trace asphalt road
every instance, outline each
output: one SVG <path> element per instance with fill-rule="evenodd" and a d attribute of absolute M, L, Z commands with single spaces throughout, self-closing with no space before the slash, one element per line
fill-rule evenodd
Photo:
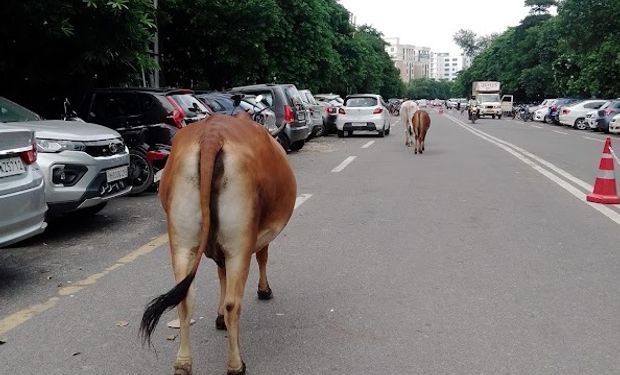
<path fill-rule="evenodd" d="M 416 156 L 404 146 L 402 127 L 397 125 L 390 136 L 357 135 L 342 139 L 331 136 L 314 140 L 289 157 L 298 177 L 300 204 L 287 228 L 270 248 L 269 280 L 276 298 L 267 302 L 256 300 L 257 267 L 253 265 L 247 287 L 241 316 L 241 352 L 251 374 L 620 374 L 620 208 L 585 203 L 585 194 L 594 181 L 602 148 L 603 135 L 537 123 L 483 119 L 472 125 L 454 111 L 441 115 L 433 113 L 425 154 Z M 140 345 L 137 330 L 145 302 L 171 288 L 173 280 L 165 234 L 164 217 L 155 194 L 116 200 L 91 220 L 64 219 L 51 224 L 46 234 L 0 252 L 0 362 L 1 374 L 171 374 L 178 343 L 176 332 L 165 324 L 176 317 L 175 311 L 165 314 L 152 340 L 157 352 Z M 197 281 L 196 323 L 192 328 L 194 374 L 225 374 L 226 334 L 214 329 L 218 289 L 214 263 L 202 262 Z"/>

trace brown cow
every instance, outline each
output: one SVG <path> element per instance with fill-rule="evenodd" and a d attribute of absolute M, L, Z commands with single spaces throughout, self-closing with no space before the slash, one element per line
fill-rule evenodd
<path fill-rule="evenodd" d="M 180 130 L 174 138 L 172 150 L 160 183 L 160 198 L 166 214 L 173 270 L 177 284 L 172 290 L 150 301 L 144 313 L 140 329 L 144 342 L 150 342 L 152 334 L 162 314 L 177 305 L 180 324 L 180 346 L 174 366 L 176 375 L 191 375 L 192 369 L 189 330 L 195 295 L 192 284 L 203 254 L 217 262 L 220 282 L 220 300 L 216 325 L 221 329 L 227 328 L 229 338 L 227 368 L 229 374 L 244 374 L 246 368 L 240 354 L 239 343 L 239 321 L 241 304 L 252 256 L 255 252 L 260 274 L 258 288 L 259 299 L 267 299 L 272 296 L 266 275 L 268 245 L 283 229 L 292 215 L 296 198 L 296 180 L 282 147 L 260 126 L 244 113 L 235 117 L 216 115 Z"/>
<path fill-rule="evenodd" d="M 429 114 L 423 110 L 417 110 L 414 114 L 412 118 L 412 127 L 409 131 L 415 133 L 415 154 L 419 153 L 422 154 L 424 150 L 424 144 L 427 131 L 430 127 L 431 121 Z"/>

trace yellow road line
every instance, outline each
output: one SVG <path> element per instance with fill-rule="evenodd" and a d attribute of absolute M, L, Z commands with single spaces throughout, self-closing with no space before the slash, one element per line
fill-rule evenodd
<path fill-rule="evenodd" d="M 74 295 L 89 286 L 93 285 L 99 280 L 108 274 L 125 266 L 132 263 L 141 256 L 146 255 L 168 242 L 168 234 L 163 234 L 119 259 L 112 266 L 108 267 L 103 271 L 92 275 L 71 285 L 58 290 L 58 295 L 63 296 Z M 41 304 L 34 305 L 16 312 L 4 318 L 0 319 L 0 335 L 3 335 L 19 326 L 32 318 L 41 314 L 56 305 L 61 297 L 53 297 Z"/>

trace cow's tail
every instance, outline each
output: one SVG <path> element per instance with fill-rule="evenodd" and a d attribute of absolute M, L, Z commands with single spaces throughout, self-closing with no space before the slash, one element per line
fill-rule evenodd
<path fill-rule="evenodd" d="M 143 343 L 151 344 L 151 336 L 155 329 L 161 316 L 167 311 L 175 307 L 185 299 L 196 274 L 201 259 L 207 246 L 209 237 L 210 220 L 211 208 L 210 210 L 212 183 L 217 159 L 223 147 L 223 141 L 215 134 L 206 134 L 200 142 L 199 174 L 200 186 L 200 199 L 202 222 L 198 250 L 194 256 L 194 263 L 192 269 L 186 277 L 168 292 L 157 297 L 150 301 L 147 306 L 143 315 L 140 327 L 140 333 Z"/>

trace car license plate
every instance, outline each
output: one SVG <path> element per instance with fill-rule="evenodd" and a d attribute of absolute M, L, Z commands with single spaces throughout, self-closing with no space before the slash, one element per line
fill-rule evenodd
<path fill-rule="evenodd" d="M 25 172 L 25 169 L 21 159 L 18 157 L 12 157 L 0 159 L 0 177 L 5 177 L 20 174 Z"/>
<path fill-rule="evenodd" d="M 128 166 L 124 166 L 122 167 L 111 169 L 106 171 L 107 178 L 107 182 L 111 182 L 119 180 L 128 177 Z"/>
<path fill-rule="evenodd" d="M 364 122 L 355 122 L 351 124 L 355 127 L 366 127 L 367 124 Z"/>

